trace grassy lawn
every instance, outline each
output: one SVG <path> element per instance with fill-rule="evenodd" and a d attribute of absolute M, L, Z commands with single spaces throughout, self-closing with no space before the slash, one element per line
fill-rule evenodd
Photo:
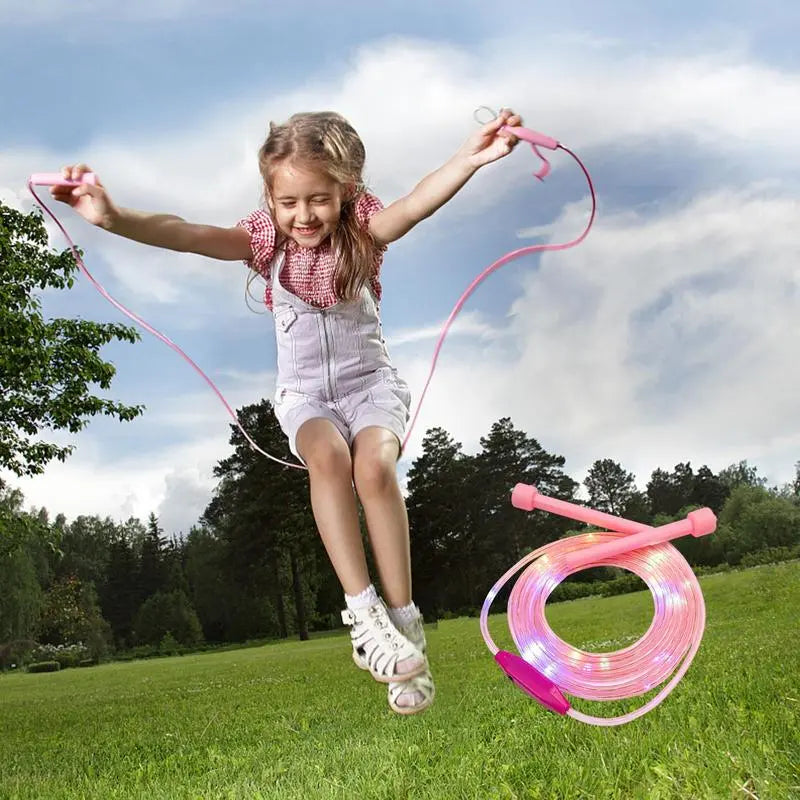
<path fill-rule="evenodd" d="M 800 798 L 800 562 L 701 578 L 709 620 L 701 649 L 683 681 L 659 708 L 628 726 L 596 729 L 550 713 L 515 689 L 494 664 L 481 639 L 476 618 L 444 621 L 428 633 L 437 686 L 436 705 L 418 717 L 399 718 L 387 708 L 384 689 L 351 664 L 348 641 L 340 636 L 219 653 L 107 665 L 48 674 L 0 675 L 0 798 L 68 800 L 72 798 L 175 800 L 183 798 L 605 798 Z M 562 637 L 584 649 L 618 649 L 645 632 L 653 610 L 649 592 L 603 599 L 592 598 L 551 606 L 547 618 Z M 607 705 L 574 699 L 575 707 L 608 716 L 641 705 L 642 698 Z M 491 622 L 500 644 L 510 643 L 503 616 Z"/>

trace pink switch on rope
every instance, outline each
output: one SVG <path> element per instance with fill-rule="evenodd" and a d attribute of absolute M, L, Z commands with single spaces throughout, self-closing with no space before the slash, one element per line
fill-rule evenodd
<path fill-rule="evenodd" d="M 548 709 L 563 716 L 571 707 L 558 686 L 547 678 L 534 667 L 519 656 L 510 652 L 501 650 L 495 654 L 495 660 L 512 681 L 523 691 Z"/>

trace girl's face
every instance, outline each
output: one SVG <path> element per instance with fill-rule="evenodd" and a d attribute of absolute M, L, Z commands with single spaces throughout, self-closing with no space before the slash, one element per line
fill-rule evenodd
<path fill-rule="evenodd" d="M 288 162 L 283 162 L 273 172 L 269 204 L 280 231 L 304 247 L 314 247 L 322 243 L 336 228 L 340 219 L 342 199 L 342 186 L 325 173 L 309 170 Z"/>

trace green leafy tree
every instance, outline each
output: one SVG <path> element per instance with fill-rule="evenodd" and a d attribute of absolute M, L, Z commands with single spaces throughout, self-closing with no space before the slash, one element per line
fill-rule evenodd
<path fill-rule="evenodd" d="M 508 416 L 493 424 L 489 434 L 480 440 L 482 449 L 475 457 L 475 466 L 464 493 L 471 503 L 471 533 L 474 543 L 471 557 L 477 570 L 471 588 L 470 606 L 477 607 L 488 589 L 504 571 L 527 552 L 547 542 L 560 538 L 572 523 L 561 517 L 541 512 L 527 513 L 513 507 L 510 501 L 512 488 L 520 482 L 535 486 L 542 494 L 571 501 L 578 484 L 563 472 L 565 457 L 548 453 L 537 440 L 516 429 Z"/>
<path fill-rule="evenodd" d="M 36 632 L 44 603 L 44 596 L 39 579 L 37 564 L 42 542 L 48 541 L 50 534 L 40 519 L 23 511 L 23 497 L 21 491 L 10 489 L 0 481 L 0 643 L 33 638 Z"/>
<path fill-rule="evenodd" d="M 759 476 L 757 467 L 749 465 L 746 460 L 742 460 L 721 470 L 718 477 L 730 490 L 742 485 L 753 487 L 763 487 L 766 483 L 766 478 Z"/>
<path fill-rule="evenodd" d="M 714 474 L 705 464 L 698 471 L 695 476 L 692 498 L 693 504 L 703 507 L 710 507 L 716 514 L 720 512 L 730 492 L 730 486 L 719 476 Z"/>
<path fill-rule="evenodd" d="M 136 615 L 134 626 L 134 638 L 137 643 L 156 645 L 160 643 L 167 634 L 171 634 L 178 643 L 191 646 L 203 642 L 202 629 L 196 613 L 186 595 L 180 590 L 167 593 L 157 592 L 145 601 Z"/>
<path fill-rule="evenodd" d="M 415 459 L 408 472 L 408 496 L 406 502 L 409 520 L 414 598 L 424 613 L 429 619 L 459 604 L 454 591 L 460 585 L 464 566 L 469 563 L 467 550 L 471 543 L 469 519 L 470 504 L 465 496 L 468 475 L 474 467 L 474 461 L 461 453 L 461 446 L 443 428 L 434 428 L 427 431 L 422 443 L 422 454 Z"/>
<path fill-rule="evenodd" d="M 89 584 L 84 584 L 76 577 L 70 576 L 55 582 L 48 590 L 40 624 L 40 641 L 52 644 L 74 644 L 81 642 L 87 647 L 94 658 L 98 658 L 105 654 L 111 635 L 110 625 L 102 618 L 94 588 Z"/>
<path fill-rule="evenodd" d="M 124 530 L 119 532 L 109 548 L 109 559 L 105 580 L 99 591 L 103 615 L 111 625 L 115 642 L 121 649 L 131 644 L 131 634 L 134 617 L 139 606 L 136 582 L 137 574 L 137 563 L 134 551 L 130 543 L 130 534 Z"/>
<path fill-rule="evenodd" d="M 166 543 L 163 532 L 154 513 L 150 513 L 148 520 L 147 532 L 142 545 L 139 562 L 138 588 L 140 601 L 144 601 L 149 597 L 165 588 L 165 571 L 164 554 Z"/>
<path fill-rule="evenodd" d="M 317 584 L 316 573 L 327 560 L 323 553 L 310 508 L 307 477 L 304 471 L 277 466 L 252 449 L 237 426 L 231 426 L 234 452 L 215 466 L 214 473 L 221 481 L 202 519 L 225 543 L 226 563 L 232 582 L 248 589 L 239 600 L 244 605 L 237 617 L 242 627 L 235 638 L 264 635 L 270 618 L 276 619 L 283 633 L 287 611 L 283 597 L 290 587 L 295 626 L 301 639 L 308 638 L 309 619 L 314 614 L 312 585 Z M 271 402 L 263 400 L 238 410 L 238 415 L 243 425 L 266 450 L 285 459 L 291 458 L 286 440 L 274 415 Z"/>
<path fill-rule="evenodd" d="M 771 495 L 763 486 L 744 481 L 733 488 L 718 518 L 718 531 L 713 534 L 722 548 L 726 562 L 735 565 L 740 563 L 742 556 L 765 546 L 753 540 L 748 522 L 757 512 L 758 507 L 769 502 Z"/>
<path fill-rule="evenodd" d="M 635 478 L 633 473 L 625 471 L 621 465 L 611 459 L 595 460 L 584 481 L 589 497 L 588 506 L 618 516 L 628 517 L 628 509 L 632 507 L 638 493 L 635 484 Z"/>
<path fill-rule="evenodd" d="M 194 526 L 190 531 L 185 544 L 185 574 L 188 587 L 187 592 L 200 621 L 206 640 L 218 642 L 227 641 L 235 615 L 237 587 L 226 579 L 226 543 L 206 527 Z"/>
<path fill-rule="evenodd" d="M 658 469 L 654 470 L 647 485 L 647 494 L 653 515 L 661 514 L 669 516 L 674 516 L 684 507 L 693 503 L 693 496 L 695 484 L 695 477 L 690 462 L 677 464 L 671 473 Z"/>
<path fill-rule="evenodd" d="M 115 372 L 113 365 L 100 359 L 99 348 L 113 340 L 135 342 L 139 334 L 132 328 L 119 324 L 60 318 L 45 320 L 37 292 L 52 288 L 63 289 L 72 286 L 76 263 L 70 250 L 58 254 L 48 249 L 46 228 L 38 211 L 25 215 L 0 203 L 0 466 L 20 476 L 39 474 L 52 459 L 65 460 L 74 447 L 45 441 L 41 435 L 48 430 L 66 430 L 75 434 L 87 424 L 89 417 L 100 413 L 129 421 L 141 413 L 142 406 L 129 406 L 95 396 L 93 386 L 108 390 Z"/>
<path fill-rule="evenodd" d="M 60 578 L 75 576 L 85 583 L 92 583 L 96 588 L 103 585 L 107 572 L 111 544 L 115 539 L 117 532 L 116 526 L 110 518 L 102 519 L 97 516 L 80 515 L 67 525 L 63 525 L 60 540 L 60 556 L 56 565 L 56 576 Z"/>
<path fill-rule="evenodd" d="M 765 500 L 745 509 L 739 522 L 740 529 L 745 538 L 751 544 L 750 551 L 768 548 L 791 547 L 800 543 L 800 510 L 787 499 L 771 496 Z"/>

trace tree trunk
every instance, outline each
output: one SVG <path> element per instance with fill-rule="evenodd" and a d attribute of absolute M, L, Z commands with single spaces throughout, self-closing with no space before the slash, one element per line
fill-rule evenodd
<path fill-rule="evenodd" d="M 284 639 L 288 637 L 288 631 L 285 604 L 281 586 L 279 557 L 276 553 L 272 560 L 273 574 L 274 601 L 278 620 L 280 638 Z"/>
<path fill-rule="evenodd" d="M 304 641 L 309 639 L 308 625 L 307 616 L 302 587 L 302 577 L 300 563 L 294 550 L 290 550 L 290 559 L 293 589 L 298 630 L 300 640 Z"/>

